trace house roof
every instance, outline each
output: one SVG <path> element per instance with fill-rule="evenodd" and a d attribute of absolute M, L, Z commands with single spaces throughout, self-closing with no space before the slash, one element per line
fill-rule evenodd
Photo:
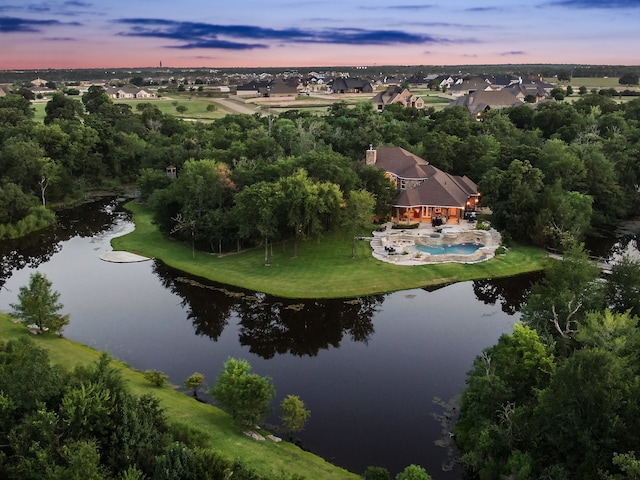
<path fill-rule="evenodd" d="M 393 174 L 398 177 L 405 179 L 421 179 L 428 178 L 434 175 L 437 169 L 428 163 L 429 162 L 407 151 L 400 147 L 379 147 L 377 150 L 375 166 Z"/>
<path fill-rule="evenodd" d="M 425 206 L 447 207 L 464 208 L 469 197 L 478 194 L 476 187 L 472 190 L 470 184 L 476 185 L 466 177 L 455 177 L 439 170 L 435 175 L 427 179 L 414 188 L 403 190 L 396 199 L 396 206 L 409 207 L 418 205 Z"/>
<path fill-rule="evenodd" d="M 491 108 L 496 109 L 501 108 L 512 107 L 521 105 L 524 102 L 515 96 L 513 92 L 508 89 L 503 89 L 494 91 L 486 91 L 480 90 L 463 96 L 450 103 L 447 107 L 463 106 L 472 114 L 476 114 Z"/>
<path fill-rule="evenodd" d="M 464 208 L 468 197 L 478 195 L 477 185 L 468 177 L 451 175 L 431 165 L 425 160 L 399 147 L 378 147 L 376 154 L 376 161 L 375 166 L 403 179 L 422 180 L 419 185 L 401 191 L 396 200 L 396 206 L 407 207 L 416 205 Z"/>

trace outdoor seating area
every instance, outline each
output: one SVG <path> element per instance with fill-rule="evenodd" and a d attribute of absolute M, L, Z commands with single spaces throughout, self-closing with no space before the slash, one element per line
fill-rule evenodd
<path fill-rule="evenodd" d="M 476 229 L 476 221 L 470 221 L 450 226 L 433 226 L 428 223 L 421 224 L 419 228 L 409 229 L 403 229 L 391 228 L 393 224 L 387 224 L 373 232 L 373 236 L 370 240 L 373 256 L 379 260 L 399 265 L 420 265 L 452 262 L 465 263 L 475 263 L 487 260 L 495 256 L 495 252 L 501 243 L 501 236 L 495 229 L 487 230 Z"/>

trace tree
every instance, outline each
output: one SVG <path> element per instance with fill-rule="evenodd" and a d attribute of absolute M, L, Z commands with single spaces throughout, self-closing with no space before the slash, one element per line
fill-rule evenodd
<path fill-rule="evenodd" d="M 275 395 L 275 389 L 270 378 L 260 376 L 254 373 L 250 373 L 251 367 L 246 360 L 230 358 L 225 362 L 223 370 L 216 380 L 216 382 L 209 392 L 216 402 L 232 416 L 240 425 L 253 426 L 263 421 L 270 411 L 269 405 Z"/>
<path fill-rule="evenodd" d="M 203 385 L 204 381 L 204 375 L 198 372 L 194 372 L 185 380 L 183 384 L 186 388 L 191 389 L 195 398 L 197 398 L 197 393 L 199 388 Z"/>
<path fill-rule="evenodd" d="M 356 235 L 365 228 L 370 227 L 372 222 L 375 203 L 375 199 L 373 195 L 365 190 L 359 190 L 357 191 L 352 191 L 348 197 L 347 204 L 343 220 L 344 225 L 348 227 L 352 237 L 352 248 L 351 257 L 355 258 Z"/>
<path fill-rule="evenodd" d="M 554 261 L 545 271 L 545 278 L 533 287 L 527 304 L 522 312 L 523 322 L 533 327 L 543 336 L 551 335 L 566 341 L 574 337 L 578 326 L 586 311 L 602 307 L 602 295 L 598 295 L 597 280 L 600 271 L 589 259 L 581 244 L 571 247 L 566 251 L 562 261 Z"/>
<path fill-rule="evenodd" d="M 182 114 L 186 113 L 186 112 L 188 109 L 189 108 L 184 105 L 177 105 L 175 108 L 177 112 L 178 113 L 182 115 Z"/>
<path fill-rule="evenodd" d="M 624 85 L 630 86 L 633 85 L 638 85 L 639 83 L 639 77 L 638 73 L 632 72 L 625 72 L 619 79 L 619 84 Z"/>
<path fill-rule="evenodd" d="M 566 96 L 570 96 L 573 95 L 574 91 L 572 86 L 570 85 L 568 85 L 566 89 Z"/>
<path fill-rule="evenodd" d="M 144 373 L 144 378 L 157 387 L 163 387 L 166 383 L 168 376 L 162 372 L 157 370 L 146 370 Z"/>
<path fill-rule="evenodd" d="M 431 480 L 431 476 L 427 473 L 425 469 L 417 465 L 413 464 L 408 466 L 401 472 L 396 476 L 396 480 Z"/>
<path fill-rule="evenodd" d="M 364 473 L 363 480 L 391 480 L 390 473 L 386 468 L 377 466 L 368 466 Z"/>
<path fill-rule="evenodd" d="M 83 115 L 83 106 L 81 102 L 77 100 L 69 98 L 62 92 L 57 92 L 52 98 L 45 107 L 46 114 L 44 120 L 44 124 L 47 125 L 51 124 L 55 119 L 76 120 Z"/>
<path fill-rule="evenodd" d="M 35 324 L 39 332 L 49 331 L 60 333 L 69 322 L 69 315 L 60 315 L 58 312 L 63 308 L 62 304 L 58 302 L 60 296 L 59 292 L 51 290 L 52 284 L 43 274 L 36 272 L 30 276 L 29 287 L 25 286 L 21 287 L 18 297 L 18 303 L 9 305 L 13 308 L 12 315 L 20 319 L 26 325 L 30 325 Z"/>
<path fill-rule="evenodd" d="M 281 409 L 283 413 L 281 417 L 285 428 L 290 434 L 302 430 L 311 413 L 306 409 L 303 401 L 298 396 L 292 395 L 287 395 L 280 404 Z"/>

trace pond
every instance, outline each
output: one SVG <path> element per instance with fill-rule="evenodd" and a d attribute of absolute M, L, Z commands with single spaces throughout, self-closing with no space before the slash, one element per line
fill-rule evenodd
<path fill-rule="evenodd" d="M 134 228 L 129 216 L 115 200 L 106 204 L 102 200 L 60 213 L 58 227 L 16 242 L 1 242 L 0 311 L 9 311 L 20 287 L 28 283 L 30 273 L 39 270 L 49 277 L 71 319 L 65 336 L 109 353 L 138 369 L 158 369 L 168 374 L 171 382 L 179 386 L 192 372 L 202 372 L 210 387 L 227 357 L 246 358 L 258 374 L 271 376 L 277 391 L 275 406 L 289 393 L 300 396 L 312 413 L 306 429 L 297 436 L 304 448 L 358 474 L 370 465 L 386 466 L 394 475 L 412 462 L 424 466 L 435 479 L 460 479 L 460 469 L 452 464 L 454 451 L 447 448 L 453 412 L 446 408 L 460 392 L 475 356 L 511 329 L 537 275 L 461 283 L 428 290 L 420 289 L 350 299 L 293 301 L 207 282 L 171 269 L 156 261 L 128 264 L 102 262 L 98 255 L 110 249 L 109 240 Z M 278 423 L 277 410 L 267 422 Z"/>

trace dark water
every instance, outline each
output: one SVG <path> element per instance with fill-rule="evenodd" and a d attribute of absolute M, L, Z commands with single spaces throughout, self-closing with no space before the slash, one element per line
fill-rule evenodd
<path fill-rule="evenodd" d="M 446 448 L 450 426 L 446 416 L 456 416 L 442 407 L 458 396 L 474 357 L 511 328 L 536 276 L 460 283 L 435 289 L 419 289 L 353 299 L 293 301 L 227 287 L 193 278 L 153 261 L 130 264 L 116 264 L 100 261 L 99 254 L 110 249 L 109 239 L 134 228 L 127 215 L 115 202 L 90 204 L 61 214 L 58 227 L 21 241 L 1 243 L 0 310 L 9 311 L 20 287 L 28 283 L 30 273 L 41 270 L 52 282 L 72 320 L 64 335 L 113 355 L 138 369 L 158 369 L 168 374 L 170 381 L 179 386 L 192 372 L 202 372 L 210 386 L 228 357 L 246 358 L 258 374 L 271 376 L 277 391 L 275 406 L 288 394 L 300 395 L 313 415 L 299 438 L 304 447 L 347 469 L 361 474 L 368 465 L 386 466 L 394 475 L 410 463 L 422 464 L 436 480 L 461 478 L 459 467 L 451 467 L 453 452 Z M 278 423 L 278 411 L 268 421 Z"/>

